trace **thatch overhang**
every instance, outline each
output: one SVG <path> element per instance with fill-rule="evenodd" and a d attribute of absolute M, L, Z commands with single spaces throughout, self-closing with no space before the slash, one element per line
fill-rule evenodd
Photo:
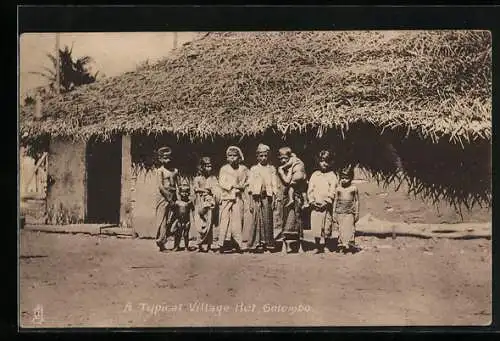
<path fill-rule="evenodd" d="M 415 163 L 412 148 L 429 148 L 416 151 L 428 155 L 430 163 L 461 155 L 464 167 L 477 163 L 477 146 L 483 146 L 480 153 L 484 164 L 490 162 L 485 152 L 491 142 L 492 79 L 491 70 L 491 33 L 486 31 L 356 31 L 344 32 L 252 32 L 210 33 L 202 39 L 186 45 L 159 63 L 81 87 L 65 95 L 44 100 L 42 120 L 33 119 L 33 107 L 21 107 L 20 133 L 25 142 L 45 136 L 65 136 L 77 139 L 87 139 L 93 136 L 105 138 L 117 134 L 158 136 L 168 134 L 192 141 L 241 138 L 271 134 L 283 136 L 304 132 L 317 138 L 326 137 L 332 129 L 338 136 L 349 136 L 353 126 L 365 125 L 398 143 L 408 138 L 415 142 L 405 145 L 408 155 L 404 155 L 405 146 L 400 146 L 398 151 L 406 161 L 407 173 L 419 179 L 430 178 L 425 169 L 410 172 Z M 490 185 L 487 170 L 474 173 L 463 172 L 464 176 L 481 177 L 487 184 L 465 192 L 484 197 Z M 425 189 L 439 184 L 439 180 L 426 180 Z M 460 189 L 462 180 L 458 180 L 448 188 Z M 447 155 L 438 156 L 440 148 L 447 151 Z M 388 167 L 388 175 L 395 169 Z"/>
<path fill-rule="evenodd" d="M 334 127 L 345 129 L 353 122 L 366 121 L 388 129 L 399 125 L 418 132 L 425 138 L 438 138 L 444 135 L 457 141 L 491 138 L 491 34 L 484 31 L 456 31 L 334 32 L 283 32 L 213 33 L 184 47 L 168 58 L 154 65 L 82 87 L 63 96 L 49 99 L 43 105 L 44 119 L 35 122 L 32 117 L 32 107 L 22 107 L 21 112 L 21 133 L 30 136 L 45 134 L 87 138 L 93 135 L 143 131 L 151 134 L 169 132 L 203 138 L 213 135 L 256 135 L 273 126 L 282 134 L 294 129 L 314 128 L 319 130 Z"/>

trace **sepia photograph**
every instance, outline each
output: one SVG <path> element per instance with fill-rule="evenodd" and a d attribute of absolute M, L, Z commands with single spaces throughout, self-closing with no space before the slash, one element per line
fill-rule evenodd
<path fill-rule="evenodd" d="M 23 33 L 19 38 L 18 184 L 19 216 L 18 239 L 18 281 L 19 324 L 20 328 L 262 327 L 487 326 L 492 323 L 492 34 L 482 30 L 322 30 L 318 31 L 134 32 L 79 32 Z"/>

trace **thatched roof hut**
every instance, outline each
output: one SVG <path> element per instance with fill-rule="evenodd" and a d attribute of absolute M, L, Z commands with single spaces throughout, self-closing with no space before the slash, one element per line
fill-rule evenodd
<path fill-rule="evenodd" d="M 454 203 L 491 203 L 491 165 L 490 161 L 492 84 L 491 67 L 491 33 L 484 31 L 375 31 L 332 32 L 253 32 L 211 33 L 198 40 L 187 44 L 161 62 L 80 88 L 62 96 L 45 100 L 42 119 L 34 120 L 32 107 L 21 107 L 20 134 L 25 143 L 45 137 L 68 137 L 85 140 L 97 136 L 106 138 L 118 134 L 156 138 L 167 135 L 177 137 L 180 144 L 202 143 L 208 139 L 213 143 L 241 142 L 253 146 L 254 139 L 278 138 L 304 145 L 305 158 L 309 157 L 308 146 L 326 145 L 335 149 L 343 163 L 356 163 L 389 182 L 398 171 L 393 158 L 381 157 L 392 150 L 402 162 L 404 176 L 415 192 L 436 200 L 447 199 Z M 137 149 L 135 162 L 144 162 L 143 153 Z M 145 142 L 141 146 L 153 146 Z"/>

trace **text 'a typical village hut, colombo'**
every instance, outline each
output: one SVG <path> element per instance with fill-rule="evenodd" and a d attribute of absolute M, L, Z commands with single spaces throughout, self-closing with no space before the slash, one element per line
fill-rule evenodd
<path fill-rule="evenodd" d="M 232 142 L 242 147 L 249 163 L 253 162 L 257 144 L 263 141 L 275 149 L 288 144 L 304 159 L 310 174 L 317 149 L 326 146 L 334 151 L 336 168 L 351 164 L 365 169 L 385 183 L 404 179 L 413 193 L 438 201 L 445 200 L 458 206 L 491 203 L 491 34 L 486 31 L 379 31 L 319 32 L 233 32 L 204 34 L 203 38 L 186 44 L 158 63 L 78 88 L 65 94 L 44 99 L 41 118 L 34 115 L 35 106 L 23 106 L 20 110 L 20 138 L 22 143 L 36 149 L 47 148 L 49 181 L 47 199 L 49 223 L 55 223 L 54 217 L 63 216 L 70 222 L 114 223 L 141 230 L 143 235 L 153 235 L 155 231 L 151 195 L 155 189 L 150 170 L 154 163 L 154 149 L 162 144 L 170 143 L 176 153 L 179 169 L 188 177 L 196 170 L 196 158 L 205 153 L 213 156 L 218 167 L 223 161 L 225 148 Z"/>

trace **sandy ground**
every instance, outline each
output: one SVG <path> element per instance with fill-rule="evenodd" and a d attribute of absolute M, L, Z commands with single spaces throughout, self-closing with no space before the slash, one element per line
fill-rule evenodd
<path fill-rule="evenodd" d="M 237 254 L 159 253 L 152 240 L 39 233 L 22 231 L 20 235 L 20 321 L 22 327 L 129 327 L 220 326 L 300 326 L 467 325 L 488 325 L 491 318 L 491 241 L 482 239 L 472 240 L 422 239 L 414 238 L 380 239 L 373 237 L 359 237 L 357 241 L 363 250 L 353 256 L 330 253 L 315 255 L 310 251 L 300 254 Z M 361 216 L 369 213 L 376 218 L 389 221 L 411 223 L 491 222 L 491 210 L 477 207 L 461 216 L 450 206 L 443 204 L 436 206 L 409 196 L 404 188 L 396 192 L 393 186 L 383 188 L 372 182 L 358 184 L 361 202 Z M 34 314 L 37 307 L 43 307 L 43 323 Z"/>
<path fill-rule="evenodd" d="M 363 250 L 356 254 L 327 253 L 315 256 L 311 251 L 300 254 L 200 254 L 195 252 L 159 253 L 152 240 L 41 233 L 22 231 L 20 237 L 20 319 L 21 327 L 76 327 L 267 326 L 454 325 L 487 325 L 491 318 L 491 241 L 482 239 L 472 240 L 428 240 L 413 238 L 381 239 L 373 237 L 359 237 L 357 241 Z M 43 321 L 34 319 L 34 308 L 43 307 Z"/>

